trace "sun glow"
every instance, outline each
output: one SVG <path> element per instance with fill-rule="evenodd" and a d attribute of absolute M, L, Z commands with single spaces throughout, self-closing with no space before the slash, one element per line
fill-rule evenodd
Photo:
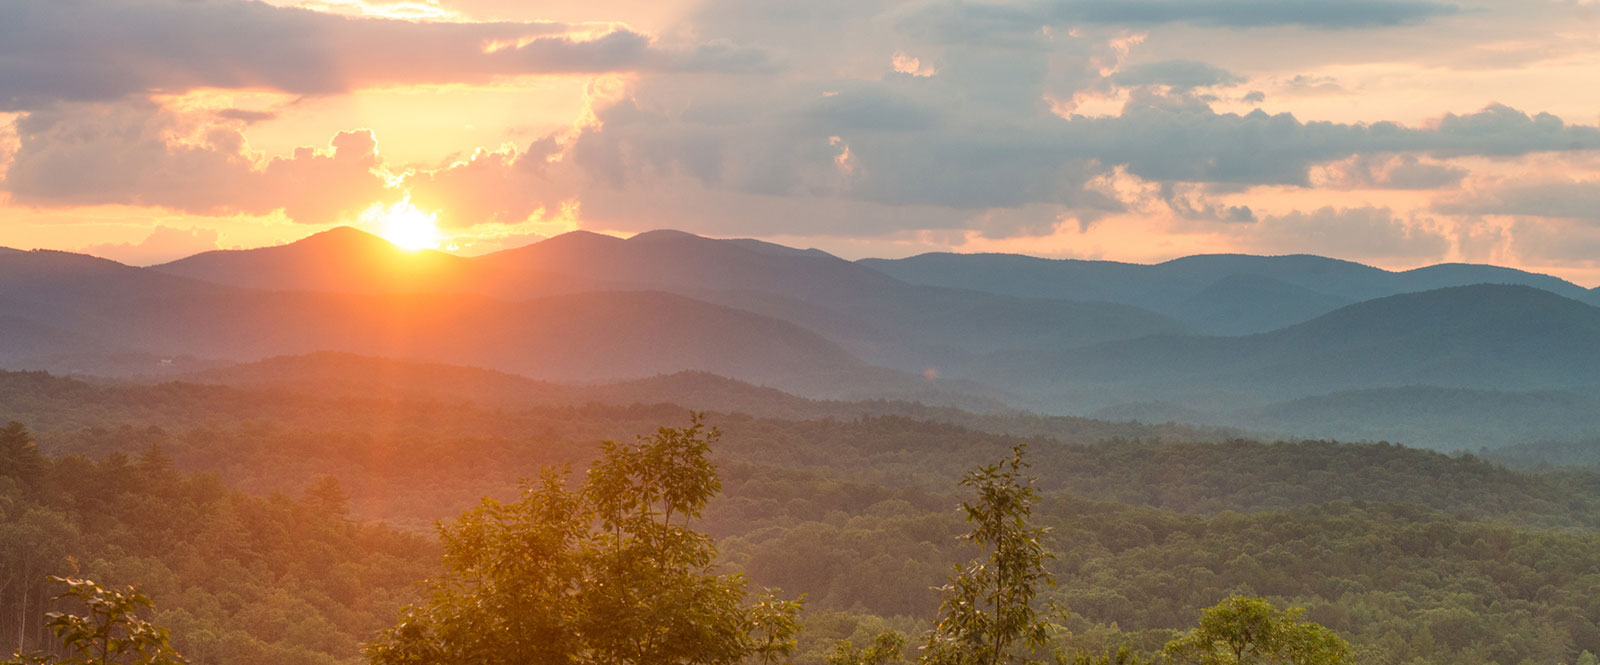
<path fill-rule="evenodd" d="M 402 249 L 413 252 L 428 249 L 436 249 L 441 245 L 443 237 L 437 225 L 437 213 L 423 211 L 415 207 L 408 197 L 391 205 L 374 204 L 361 214 L 362 221 L 377 234 Z"/>

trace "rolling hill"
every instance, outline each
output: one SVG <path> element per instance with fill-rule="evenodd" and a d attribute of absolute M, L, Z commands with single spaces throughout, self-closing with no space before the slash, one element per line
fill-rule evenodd
<path fill-rule="evenodd" d="M 282 290 L 312 290 L 343 293 L 467 293 L 507 300 L 523 300 L 595 290 L 642 290 L 665 291 L 781 319 L 826 336 L 869 363 L 919 373 L 1001 349 L 1054 349 L 1183 330 L 1174 320 L 1137 308 L 1113 303 L 1026 299 L 967 290 L 912 285 L 817 250 L 799 250 L 760 241 L 711 239 L 675 231 L 652 231 L 624 239 L 579 230 L 522 247 L 465 260 L 434 253 L 405 254 L 377 238 L 352 229 L 339 229 L 281 247 L 204 254 L 154 268 L 162 272 L 216 283 Z"/>
<path fill-rule="evenodd" d="M 1600 383 L 1600 309 L 1528 286 L 1476 285 L 1387 297 L 1351 305 L 1304 323 L 1268 333 L 1239 337 L 1164 336 L 1117 342 L 1045 356 L 998 354 L 969 369 L 979 380 L 1011 379 L 1018 388 L 1052 392 L 1060 399 L 1095 408 L 1129 402 L 1166 401 L 1193 408 L 1215 410 L 1354 389 L 1419 385 L 1482 390 L 1523 390 L 1594 386 Z"/>
<path fill-rule="evenodd" d="M 779 319 L 664 292 L 589 292 L 509 302 L 479 295 L 440 292 L 367 294 L 247 289 L 201 281 L 61 251 L 0 253 L 0 304 L 19 330 L 15 347 L 0 359 L 49 355 L 48 362 L 27 361 L 8 367 L 113 374 L 160 374 L 174 371 L 164 360 L 187 357 L 223 362 L 252 361 L 279 355 L 335 351 L 478 366 L 549 380 L 582 381 L 635 379 L 688 370 L 701 370 L 815 396 L 844 397 L 921 395 L 936 400 L 947 393 L 921 377 L 870 366 L 818 334 Z M 242 260 L 281 266 L 306 265 L 297 252 L 326 249 L 330 241 L 349 243 L 336 234 L 285 251 L 229 254 L 210 267 Z M 50 349 L 22 347 L 24 320 L 32 329 L 27 338 L 56 340 Z M 272 283 L 295 283 L 288 277 Z"/>
<path fill-rule="evenodd" d="M 617 405 L 669 403 L 693 409 L 766 415 L 817 417 L 848 417 L 865 411 L 846 402 L 816 400 L 698 370 L 687 370 L 636 379 L 608 382 L 558 383 L 475 367 L 411 361 L 326 351 L 294 356 L 282 356 L 173 376 L 174 381 L 252 389 L 284 390 L 300 395 L 314 394 L 332 398 L 423 400 L 447 403 L 467 402 L 498 408 L 523 408 L 535 406 L 579 406 L 592 403 Z M 937 386 L 914 386 L 906 389 L 906 398 L 919 397 L 928 404 L 952 404 L 979 411 L 1001 410 L 1005 404 Z M 896 409 L 880 404 L 865 412 L 880 413 L 907 411 L 909 406 Z"/>
<path fill-rule="evenodd" d="M 1275 256 L 1197 255 L 1151 265 L 1098 261 L 1046 259 L 1013 255 L 932 253 L 898 260 L 868 259 L 859 263 L 910 283 L 968 288 L 1022 297 L 1104 301 L 1128 304 L 1166 314 L 1208 334 L 1246 334 L 1265 332 L 1321 315 L 1346 304 L 1404 293 L 1483 283 L 1512 284 L 1535 287 L 1570 298 L 1593 302 L 1590 291 L 1555 277 L 1495 266 L 1454 263 L 1394 272 L 1352 262 L 1307 255 Z M 1206 304 L 1219 301 L 1235 303 L 1235 316 L 1223 317 Z M 1271 291 L 1269 298 L 1254 300 L 1265 289 Z"/>

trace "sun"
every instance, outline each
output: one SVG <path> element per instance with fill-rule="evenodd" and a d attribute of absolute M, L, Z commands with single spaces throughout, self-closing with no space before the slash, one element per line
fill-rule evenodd
<path fill-rule="evenodd" d="M 362 213 L 361 219 L 380 236 L 402 249 L 413 252 L 429 249 L 436 249 L 442 244 L 443 236 L 437 225 L 437 213 L 426 212 L 415 207 L 408 197 L 386 207 L 381 204 L 375 204 Z"/>

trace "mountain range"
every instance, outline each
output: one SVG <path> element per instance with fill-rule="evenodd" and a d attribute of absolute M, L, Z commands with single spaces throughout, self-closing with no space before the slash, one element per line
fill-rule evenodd
<path fill-rule="evenodd" d="M 899 260 L 865 259 L 859 263 L 911 283 L 960 287 L 1021 297 L 1090 300 L 1123 303 L 1166 314 L 1188 324 L 1195 332 L 1224 335 L 1238 335 L 1265 332 L 1306 320 L 1356 302 L 1393 295 L 1481 283 L 1526 285 L 1592 304 L 1600 304 L 1600 289 L 1590 290 L 1552 276 L 1495 266 L 1453 263 L 1395 272 L 1348 261 L 1308 255 L 1272 256 L 1226 255 L 1196 255 L 1153 265 L 1100 261 L 1048 259 L 1018 255 L 930 253 Z"/>
<path fill-rule="evenodd" d="M 1321 257 L 1197 256 L 1151 265 L 993 255 L 930 254 L 906 259 L 848 261 L 820 251 L 749 240 L 723 240 L 659 230 L 625 239 L 578 231 L 515 249 L 469 258 L 432 251 L 406 252 L 359 230 L 339 228 L 279 247 L 208 252 L 145 269 L 66 252 L 0 250 L 0 367 L 153 380 L 248 376 L 268 359 L 298 378 L 367 375 L 341 354 L 492 370 L 506 380 L 474 383 L 521 396 L 570 390 L 549 385 L 615 384 L 702 371 L 743 383 L 716 388 L 724 394 L 775 388 L 797 399 L 899 399 L 980 410 L 1020 407 L 1061 414 L 1114 414 L 1145 419 L 1168 416 L 1315 435 L 1331 421 L 1326 408 L 1357 409 L 1353 391 L 1432 389 L 1529 396 L 1522 401 L 1586 399 L 1600 390 L 1600 313 L 1595 292 L 1550 276 L 1490 266 L 1450 264 L 1397 272 Z"/>

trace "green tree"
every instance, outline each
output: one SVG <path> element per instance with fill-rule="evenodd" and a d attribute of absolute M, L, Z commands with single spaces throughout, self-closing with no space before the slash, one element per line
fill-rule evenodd
<path fill-rule="evenodd" d="M 978 545 L 981 555 L 964 567 L 959 565 L 947 584 L 940 589 L 942 598 L 934 628 L 929 632 L 923 661 L 937 665 L 994 665 L 1025 660 L 1014 647 L 1019 643 L 1036 650 L 1047 643 L 1045 613 L 1036 608 L 1035 598 L 1040 585 L 1054 586 L 1054 577 L 1044 569 L 1045 563 L 1053 557 L 1043 545 L 1048 529 L 1030 525 L 1031 508 L 1038 500 L 1035 478 L 1026 475 L 1025 446 L 1014 446 L 1010 459 L 969 472 L 958 484 L 977 492 L 976 500 L 961 504 L 972 530 L 962 538 Z"/>
<path fill-rule="evenodd" d="M 154 608 L 152 600 L 132 587 L 123 589 L 107 588 L 87 579 L 51 577 L 51 581 L 66 584 L 68 589 L 54 599 L 58 602 L 67 598 L 82 606 L 84 615 L 52 611 L 46 615 L 46 625 L 61 642 L 65 657 L 35 656 L 16 656 L 2 665 L 183 665 L 187 662 L 170 646 L 168 630 L 136 616 L 140 608 Z"/>
<path fill-rule="evenodd" d="M 1343 665 L 1351 662 L 1349 644 L 1325 627 L 1302 619 L 1303 609 L 1280 610 L 1264 599 L 1233 596 L 1202 612 L 1199 626 L 1186 635 L 1167 644 L 1163 652 L 1169 660 L 1206 665 Z"/>
<path fill-rule="evenodd" d="M 663 428 L 629 446 L 607 441 L 580 490 L 568 490 L 569 469 L 545 469 L 537 484 L 524 484 L 521 501 L 506 506 L 489 499 L 441 531 L 447 571 L 430 583 L 429 603 L 405 610 L 399 623 L 366 649 L 374 665 L 464 665 L 594 663 L 642 665 L 731 664 L 753 657 L 770 663 L 794 651 L 799 601 L 783 601 L 768 592 L 750 600 L 743 576 L 713 573 L 716 551 L 711 539 L 689 527 L 721 487 L 707 454 L 721 433 L 704 427 L 701 414 L 691 414 L 690 428 Z"/>
<path fill-rule="evenodd" d="M 836 643 L 832 652 L 824 658 L 827 665 L 886 665 L 900 661 L 906 641 L 902 635 L 893 631 L 886 631 L 876 636 L 872 644 L 858 648 L 849 640 L 842 640 Z"/>
<path fill-rule="evenodd" d="M 44 456 L 40 453 L 36 444 L 24 425 L 14 420 L 0 428 L 0 477 L 7 476 L 13 477 L 28 485 L 32 485 L 38 482 L 46 463 Z"/>

